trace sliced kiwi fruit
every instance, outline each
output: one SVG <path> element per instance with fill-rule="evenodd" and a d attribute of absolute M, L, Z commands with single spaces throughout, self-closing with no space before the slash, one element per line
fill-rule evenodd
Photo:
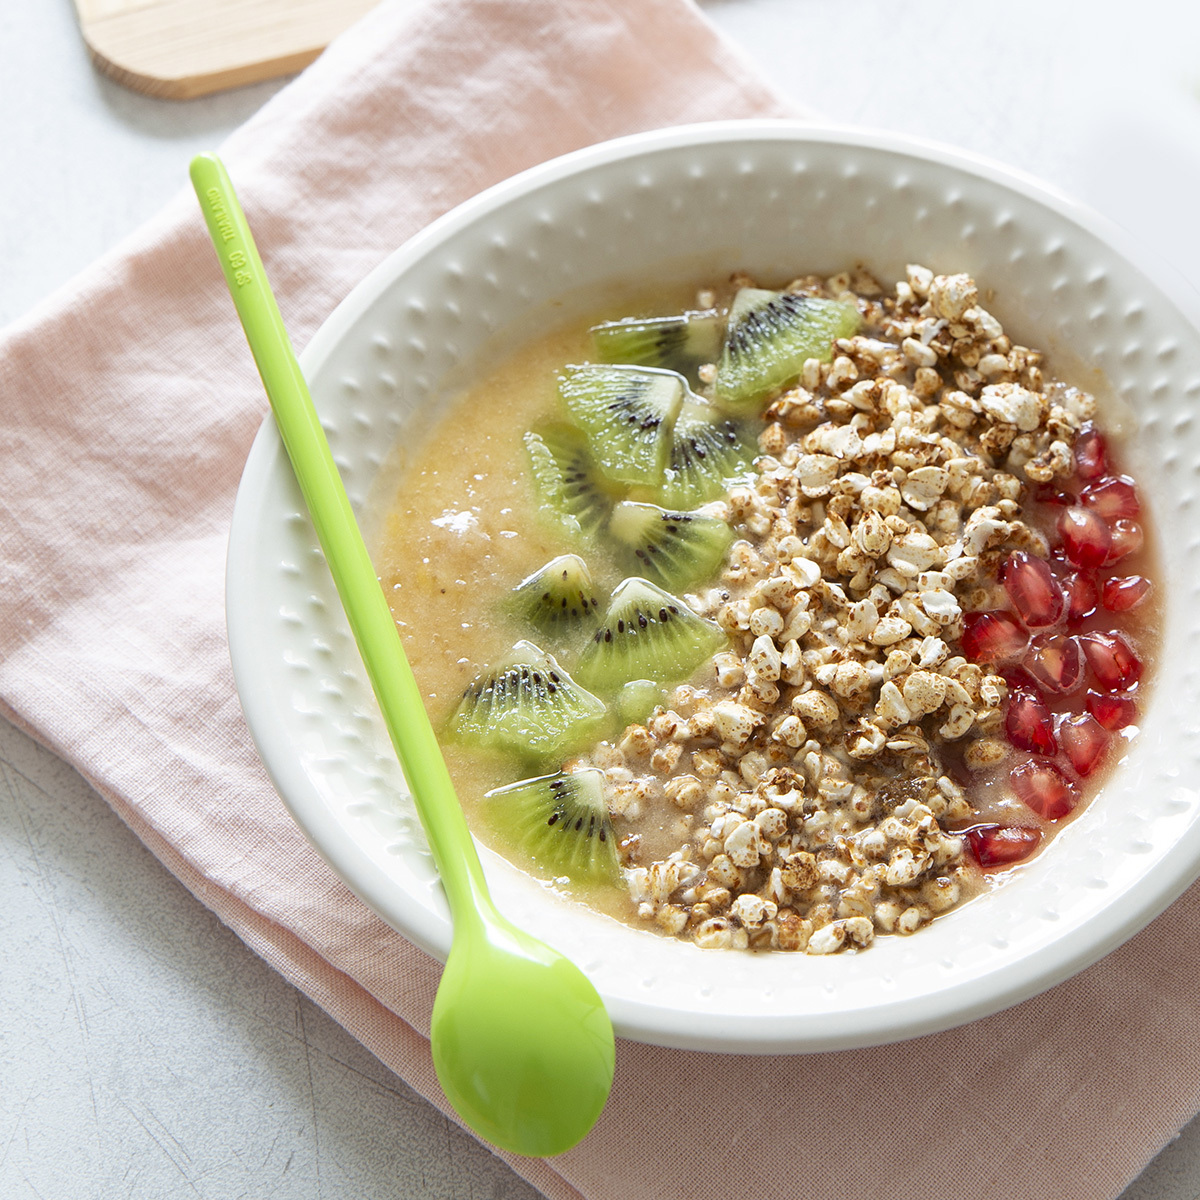
<path fill-rule="evenodd" d="M 614 706 L 619 721 L 624 725 L 646 722 L 655 709 L 665 702 L 666 692 L 662 685 L 650 680 L 632 680 L 624 685 L 617 695 Z"/>
<path fill-rule="evenodd" d="M 592 739 L 598 732 L 607 710 L 603 702 L 575 682 L 553 657 L 529 641 L 522 640 L 502 660 L 471 683 L 447 725 L 451 738 L 486 749 L 514 753 L 532 761 L 558 758 Z"/>
<path fill-rule="evenodd" d="M 511 599 L 511 608 L 514 614 L 538 630 L 556 644 L 581 643 L 599 621 L 598 601 L 591 574 L 584 560 L 575 554 L 565 554 L 555 558 L 523 581 L 514 589 Z"/>
<path fill-rule="evenodd" d="M 627 501 L 616 505 L 609 522 L 608 532 L 626 551 L 629 564 L 641 575 L 670 588 L 685 588 L 712 576 L 723 561 L 733 538 L 733 531 L 727 522 L 716 517 L 697 512 L 670 511 L 652 504 Z"/>
<path fill-rule="evenodd" d="M 597 357 L 604 363 L 658 367 L 680 372 L 695 387 L 698 382 L 697 373 L 700 366 L 707 363 L 715 364 L 721 349 L 725 321 L 716 309 L 691 311 L 675 316 L 648 318 L 632 318 L 601 323 L 590 330 Z"/>
<path fill-rule="evenodd" d="M 671 429 L 687 389 L 683 377 L 673 372 L 636 367 L 593 364 L 567 367 L 559 377 L 559 394 L 568 412 L 584 434 L 599 471 L 607 479 L 626 486 L 640 485 L 657 488 L 663 481 Z"/>
<path fill-rule="evenodd" d="M 854 335 L 861 321 L 856 307 L 845 302 L 745 287 L 738 292 L 731 306 L 726 334 L 715 383 L 715 399 L 728 413 L 758 413 L 772 396 L 799 375 L 806 360 L 812 357 L 827 363 L 831 358 L 833 340 Z"/>
<path fill-rule="evenodd" d="M 685 510 L 697 507 L 724 494 L 731 482 L 749 471 L 758 452 L 738 424 L 714 406 L 694 396 L 688 396 L 684 400 L 672 430 L 664 481 L 659 493 L 659 500 L 665 507 Z"/>
<path fill-rule="evenodd" d="M 607 520 L 612 503 L 589 452 L 583 435 L 573 427 L 562 423 L 550 423 L 526 432 L 524 442 L 529 458 L 535 487 L 540 503 L 539 510 L 548 521 L 557 525 L 574 538 L 590 538 L 600 530 Z"/>
<path fill-rule="evenodd" d="M 489 792 L 482 798 L 490 821 L 499 831 L 530 856 L 535 865 L 556 877 L 565 876 L 573 882 L 618 882 L 620 870 L 615 840 L 605 798 L 603 772 L 594 767 L 567 774 L 562 772 L 521 781 Z"/>
<path fill-rule="evenodd" d="M 600 691 L 614 693 L 631 680 L 669 681 L 687 678 L 701 663 L 726 645 L 726 638 L 717 626 L 697 616 L 684 602 L 643 577 L 632 577 L 621 582 L 613 592 L 604 619 L 583 653 L 576 672 L 582 682 Z"/>

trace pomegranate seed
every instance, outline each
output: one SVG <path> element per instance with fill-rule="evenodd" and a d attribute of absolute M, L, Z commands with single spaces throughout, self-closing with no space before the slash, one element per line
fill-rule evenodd
<path fill-rule="evenodd" d="M 1058 725 L 1058 738 L 1074 770 L 1081 776 L 1087 776 L 1098 766 L 1108 747 L 1109 734 L 1096 716 L 1085 713 L 1063 716 Z"/>
<path fill-rule="evenodd" d="M 1078 789 L 1053 763 L 1027 760 L 1014 768 L 1009 776 L 1018 798 L 1032 810 L 1047 820 L 1059 820 L 1073 810 L 1078 802 Z"/>
<path fill-rule="evenodd" d="M 1039 754 L 1052 755 L 1057 752 L 1057 743 L 1054 736 L 1052 715 L 1040 695 L 1030 690 L 1019 689 L 1011 692 L 1008 704 L 1005 726 L 1009 742 L 1017 749 L 1029 750 Z"/>
<path fill-rule="evenodd" d="M 1091 633 L 1081 638 L 1082 645 L 1095 678 L 1105 691 L 1126 691 L 1141 677 L 1142 664 L 1123 636 L 1115 633 Z"/>
<path fill-rule="evenodd" d="M 1103 585 L 1102 595 L 1104 607 L 1113 612 L 1126 612 L 1143 602 L 1150 590 L 1150 582 L 1139 574 L 1133 576 L 1109 578 Z"/>
<path fill-rule="evenodd" d="M 1108 558 L 1112 543 L 1112 534 L 1106 522 L 1097 514 L 1079 506 L 1072 506 L 1064 510 L 1058 521 L 1058 528 L 1067 556 L 1072 563 L 1078 566 L 1092 568 L 1102 565 Z"/>
<path fill-rule="evenodd" d="M 1011 614 L 1003 611 L 971 612 L 964 614 L 964 631 L 962 637 L 962 648 L 966 657 L 972 662 L 1001 663 L 1017 661 L 1023 657 L 1028 641 L 1028 634 Z"/>
<path fill-rule="evenodd" d="M 1099 480 L 1083 490 L 1081 497 L 1082 504 L 1110 523 L 1123 518 L 1136 518 L 1140 513 L 1140 505 L 1133 480 L 1126 476 L 1108 476 Z"/>
<path fill-rule="evenodd" d="M 1098 723 L 1111 732 L 1116 732 L 1136 722 L 1137 716 L 1137 705 L 1133 697 L 1088 691 L 1086 701 L 1088 710 Z"/>
<path fill-rule="evenodd" d="M 1076 623 L 1090 616 L 1096 611 L 1099 601 L 1099 590 L 1094 576 L 1089 573 L 1077 572 L 1069 575 L 1061 582 L 1067 600 L 1067 618 L 1069 623 Z"/>
<path fill-rule="evenodd" d="M 1053 483 L 1040 483 L 1033 489 L 1033 498 L 1041 503 L 1058 507 L 1072 506 L 1079 503 L 1078 497 L 1071 493 L 1061 489 Z"/>
<path fill-rule="evenodd" d="M 1039 638 L 1032 641 L 1025 663 L 1029 673 L 1038 686 L 1053 694 L 1063 694 L 1073 692 L 1082 683 L 1084 663 L 1083 656 L 1077 637 L 1055 635 L 1048 638 Z"/>
<path fill-rule="evenodd" d="M 989 868 L 1009 865 L 1029 857 L 1041 842 L 1041 831 L 1033 827 L 986 824 L 966 829 L 963 833 L 972 854 L 982 868 Z"/>
<path fill-rule="evenodd" d="M 1040 688 L 1038 683 L 1031 673 L 1021 666 L 1008 666 L 1001 669 L 1000 673 L 1010 692 L 1022 691 L 1040 695 Z"/>
<path fill-rule="evenodd" d="M 1111 528 L 1110 546 L 1104 562 L 1110 564 L 1120 560 L 1140 549 L 1144 543 L 1142 528 L 1135 522 L 1123 519 L 1115 522 Z"/>
<path fill-rule="evenodd" d="M 1081 428 L 1075 440 L 1074 451 L 1077 472 L 1082 479 L 1090 481 L 1098 479 L 1107 472 L 1107 449 L 1105 439 L 1090 422 Z"/>
<path fill-rule="evenodd" d="M 1057 625 L 1064 618 L 1065 602 L 1061 588 L 1046 562 L 1023 551 L 1018 551 L 1009 555 L 1001 569 L 1001 580 L 1022 621 L 1029 629 L 1043 629 Z"/>

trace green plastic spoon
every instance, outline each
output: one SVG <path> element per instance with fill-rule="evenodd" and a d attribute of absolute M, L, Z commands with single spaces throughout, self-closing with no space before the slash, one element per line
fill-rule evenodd
<path fill-rule="evenodd" d="M 247 223 L 223 163 L 213 155 L 200 155 L 191 162 L 191 179 L 280 432 L 428 838 L 453 917 L 454 937 L 431 1016 L 432 1057 L 439 1082 L 454 1109 L 475 1132 L 504 1149 L 530 1156 L 557 1155 L 579 1142 L 599 1118 L 612 1085 L 615 1049 L 611 1023 L 594 987 L 570 961 L 501 917 L 490 898 L 477 854 L 392 618 L 285 329 Z"/>

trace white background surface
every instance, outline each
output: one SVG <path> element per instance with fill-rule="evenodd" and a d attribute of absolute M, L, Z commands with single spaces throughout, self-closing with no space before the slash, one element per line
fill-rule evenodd
<path fill-rule="evenodd" d="M 0 722 L 0 1198 L 82 1200 L 118 1197 L 432 1198 L 534 1200 L 536 1192 L 399 1082 L 329 1019 L 252 955 L 173 879 L 69 768 Z M 786 95 L 827 117 L 921 136 L 969 149 L 1040 177 L 1127 227 L 1193 284 L 1200 287 L 1200 11 L 1183 1 L 1027 0 L 996 6 L 934 0 L 708 0 L 702 7 Z M 68 0 L 0 0 L 0 324 L 19 318 L 154 212 L 184 184 L 190 155 L 215 146 L 281 86 L 273 83 L 185 104 L 141 98 L 99 77 L 88 64 Z M 1194 1200 L 1200 1193 L 1200 1122 L 1195 1122 L 1129 1189 L 1122 1200 Z"/>

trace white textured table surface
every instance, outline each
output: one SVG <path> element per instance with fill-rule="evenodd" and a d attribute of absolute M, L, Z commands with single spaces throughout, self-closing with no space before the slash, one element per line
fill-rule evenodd
<path fill-rule="evenodd" d="M 175 882 L 71 769 L 0 721 L 0 1196 L 8 1200 L 109 1200 L 114 1197 L 428 1198 L 534 1200 L 535 1191 L 418 1097 L 251 953 Z M 1177 1 L 1019 0 L 1000 7 L 939 0 L 709 0 L 703 8 L 785 94 L 833 119 L 919 135 L 969 149 L 1042 177 L 1129 228 L 1196 286 L 1200 286 L 1200 52 L 1200 10 Z M 21 316 L 159 208 L 185 181 L 189 156 L 216 145 L 279 88 L 274 83 L 182 105 L 135 96 L 97 76 L 86 59 L 68 0 L 3 0 L 0 4 L 0 180 L 0 324 Z M 1200 1193 L 1200 1122 L 1196 1122 L 1131 1185 L 1122 1200 L 1194 1200 Z"/>

